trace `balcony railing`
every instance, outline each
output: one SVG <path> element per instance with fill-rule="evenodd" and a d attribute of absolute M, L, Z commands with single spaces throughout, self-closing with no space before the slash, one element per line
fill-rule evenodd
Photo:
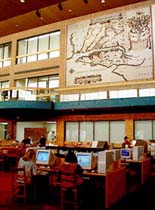
<path fill-rule="evenodd" d="M 155 96 L 155 80 L 151 81 L 146 80 L 148 81 L 134 82 L 128 82 L 123 84 L 121 83 L 104 85 L 104 84 L 95 85 L 95 86 L 87 85 L 83 87 L 81 86 L 61 88 L 50 88 L 32 87 L 18 88 L 16 87 L 0 88 L 0 99 L 1 101 L 10 100 L 15 100 L 48 101 L 58 102 L 67 101 L 71 101 L 92 100 L 106 99 L 119 98 L 144 97 L 151 96 Z"/>

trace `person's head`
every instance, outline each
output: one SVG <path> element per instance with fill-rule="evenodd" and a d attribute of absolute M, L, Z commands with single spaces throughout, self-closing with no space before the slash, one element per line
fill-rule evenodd
<path fill-rule="evenodd" d="M 65 162 L 73 163 L 77 163 L 77 158 L 74 152 L 69 150 L 65 157 Z"/>
<path fill-rule="evenodd" d="M 129 140 L 128 136 L 125 136 L 124 139 L 124 141 Z"/>
<path fill-rule="evenodd" d="M 36 158 L 36 154 L 35 150 L 31 149 L 28 149 L 25 153 L 23 157 L 22 158 L 23 160 L 28 161 L 32 160 L 34 163 Z"/>

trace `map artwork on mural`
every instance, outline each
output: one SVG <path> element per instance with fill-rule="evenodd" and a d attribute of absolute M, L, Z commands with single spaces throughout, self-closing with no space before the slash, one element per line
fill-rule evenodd
<path fill-rule="evenodd" d="M 118 14 L 113 14 L 79 22 L 68 26 L 67 52 L 66 86 L 80 85 L 93 84 L 109 82 L 140 80 L 149 79 L 153 77 L 152 41 L 151 22 L 151 16 L 150 7 L 126 11 Z"/>

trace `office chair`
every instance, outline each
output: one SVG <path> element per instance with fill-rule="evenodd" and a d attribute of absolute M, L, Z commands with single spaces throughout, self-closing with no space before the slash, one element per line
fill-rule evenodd
<path fill-rule="evenodd" d="M 13 201 L 20 199 L 22 199 L 25 203 L 27 199 L 26 181 L 26 177 L 25 168 L 13 168 L 12 171 L 12 197 Z"/>
<path fill-rule="evenodd" d="M 68 167 L 66 164 L 66 167 L 61 168 L 60 171 L 60 183 L 61 201 L 61 210 L 63 210 L 65 209 L 65 205 L 73 205 L 75 210 L 79 209 L 78 208 L 78 192 L 79 186 L 77 182 L 77 174 L 75 169 L 73 168 L 75 167 Z"/>

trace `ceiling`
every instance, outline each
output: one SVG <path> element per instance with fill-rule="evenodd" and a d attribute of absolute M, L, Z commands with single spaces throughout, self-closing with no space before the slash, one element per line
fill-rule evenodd
<path fill-rule="evenodd" d="M 26 30 L 52 23 L 72 18 L 88 14 L 106 10 L 135 3 L 147 1 L 147 0 L 105 0 L 105 3 L 101 3 L 101 0 L 25 0 L 25 3 L 21 3 L 20 0 L 1 0 L 0 13 L 0 37 Z M 57 6 L 61 1 L 62 10 Z M 39 11 L 38 15 L 37 16 L 36 11 Z"/>

